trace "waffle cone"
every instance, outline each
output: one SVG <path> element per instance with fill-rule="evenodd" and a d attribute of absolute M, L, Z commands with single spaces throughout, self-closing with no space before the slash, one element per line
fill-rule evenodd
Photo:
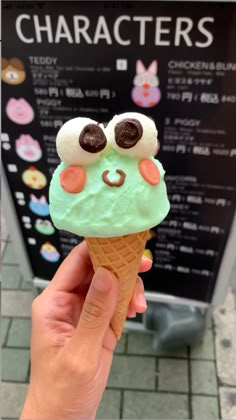
<path fill-rule="evenodd" d="M 118 340 L 120 338 L 127 315 L 128 307 L 134 291 L 141 258 L 143 254 L 148 236 L 149 230 L 141 232 L 118 237 L 106 238 L 86 238 L 88 248 L 95 272 L 99 266 L 109 269 L 117 277 L 119 290 L 117 304 L 115 312 L 111 321 L 111 326 Z"/>

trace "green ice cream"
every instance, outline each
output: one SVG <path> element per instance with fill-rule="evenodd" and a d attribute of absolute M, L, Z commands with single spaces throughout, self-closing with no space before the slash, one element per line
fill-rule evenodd
<path fill-rule="evenodd" d="M 87 181 L 84 190 L 77 194 L 71 194 L 63 190 L 60 181 L 59 174 L 66 166 L 63 162 L 59 165 L 54 174 L 51 182 L 49 199 L 50 201 L 50 213 L 56 227 L 82 236 L 91 237 L 108 237 L 119 236 L 142 231 L 159 224 L 166 216 L 169 210 L 169 206 L 164 179 L 164 171 L 161 163 L 153 158 L 150 158 L 158 168 L 161 176 L 160 182 L 156 185 L 150 185 L 143 179 L 138 170 L 139 159 L 120 155 L 113 150 L 104 156 L 96 163 L 86 168 L 87 176 Z M 120 177 L 113 168 L 122 169 L 126 175 L 125 181 L 123 185 L 119 187 L 111 187 L 104 183 L 102 179 L 102 173 L 106 170 L 110 171 L 109 179 L 114 182 Z"/>
<path fill-rule="evenodd" d="M 70 158 L 69 164 L 62 162 L 57 168 L 52 177 L 49 194 L 50 212 L 52 219 L 56 227 L 85 237 L 112 237 L 125 235 L 143 231 L 158 225 L 166 216 L 170 208 L 164 178 L 164 170 L 161 163 L 151 156 L 142 158 L 138 156 L 129 156 L 126 152 L 130 146 L 120 152 L 119 147 L 114 148 L 109 141 L 110 145 L 105 147 L 97 161 L 84 165 L 79 161 L 79 165 L 86 172 L 86 181 L 81 191 L 77 193 L 73 193 L 66 191 L 61 184 L 61 173 L 72 165 L 76 166 L 77 160 L 73 161 L 74 156 Z M 150 184 L 140 171 L 140 164 L 143 160 L 148 161 L 154 171 L 159 172 L 158 182 Z M 110 136 L 108 128 L 107 138 Z M 122 146 L 121 141 L 118 146 Z"/>

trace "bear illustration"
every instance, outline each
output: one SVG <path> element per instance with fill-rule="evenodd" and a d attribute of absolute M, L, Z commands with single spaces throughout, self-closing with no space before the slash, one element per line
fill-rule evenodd
<path fill-rule="evenodd" d="M 1 76 L 3 81 L 8 84 L 13 85 L 18 85 L 24 82 L 26 75 L 24 65 L 22 61 L 18 58 L 12 58 L 10 59 L 2 58 L 2 74 Z"/>

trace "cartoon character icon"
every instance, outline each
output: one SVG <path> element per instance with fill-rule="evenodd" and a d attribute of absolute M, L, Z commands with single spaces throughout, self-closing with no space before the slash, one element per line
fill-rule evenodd
<path fill-rule="evenodd" d="M 30 135 L 26 134 L 22 134 L 16 141 L 15 146 L 16 144 L 16 152 L 19 157 L 24 160 L 28 162 L 34 162 L 39 160 L 42 156 L 42 151 L 40 147 L 39 142 L 31 137 Z"/>
<path fill-rule="evenodd" d="M 60 256 L 60 255 L 56 248 L 49 242 L 45 242 L 41 247 L 40 252 L 41 255 L 46 261 L 51 262 L 56 262 L 59 260 Z"/>
<path fill-rule="evenodd" d="M 37 198 L 34 194 L 30 194 L 30 198 L 29 205 L 30 210 L 35 214 L 42 217 L 43 216 L 48 216 L 49 214 L 49 205 L 45 196 L 43 195 L 39 198 Z"/>
<path fill-rule="evenodd" d="M 23 62 L 18 58 L 12 58 L 10 59 L 2 58 L 2 72 L 1 76 L 3 81 L 8 84 L 13 85 L 18 85 L 24 82 L 24 81 L 26 77 L 25 68 Z"/>
<path fill-rule="evenodd" d="M 157 75 L 158 65 L 156 60 L 152 61 L 148 68 L 146 69 L 141 60 L 137 60 L 136 65 L 136 75 L 134 79 L 134 88 L 132 89 L 131 96 L 135 104 L 139 106 L 144 108 L 148 108 L 152 107 L 156 105 L 160 102 L 161 96 L 161 92 L 159 88 L 159 79 Z"/>
<path fill-rule="evenodd" d="M 7 103 L 6 108 L 6 113 L 9 119 L 14 122 L 18 124 L 23 125 L 31 123 L 34 118 L 34 112 L 30 104 L 23 98 L 15 99 L 17 98 L 10 98 Z"/>
<path fill-rule="evenodd" d="M 44 235 L 52 235 L 55 231 L 55 229 L 50 220 L 36 219 L 35 225 L 34 226 L 36 230 L 40 233 Z"/>
<path fill-rule="evenodd" d="M 47 180 L 44 174 L 33 166 L 30 166 L 28 169 L 23 172 L 22 177 L 23 182 L 30 188 L 35 189 L 41 189 L 45 187 L 47 183 Z"/>

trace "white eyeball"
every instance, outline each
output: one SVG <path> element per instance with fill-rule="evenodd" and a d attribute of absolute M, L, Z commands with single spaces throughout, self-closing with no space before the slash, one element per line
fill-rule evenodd
<path fill-rule="evenodd" d="M 57 152 L 61 160 L 68 165 L 88 165 L 93 163 L 99 159 L 101 154 L 100 152 L 107 146 L 107 142 L 103 126 L 101 126 L 95 121 L 89 118 L 78 117 L 68 121 L 62 126 L 57 135 L 56 142 Z"/>
<path fill-rule="evenodd" d="M 110 121 L 105 129 L 105 131 L 108 143 L 111 143 L 114 149 L 123 154 L 133 157 L 147 158 L 156 154 L 158 145 L 157 130 L 154 121 L 148 117 L 142 114 L 133 112 L 128 112 L 116 116 Z"/>
<path fill-rule="evenodd" d="M 153 75 L 154 76 L 150 76 L 149 79 L 149 83 L 151 87 L 154 87 L 159 86 L 159 80 L 157 76 Z"/>
<path fill-rule="evenodd" d="M 142 75 L 136 75 L 134 79 L 134 85 L 137 86 L 142 86 L 145 81 L 144 75 L 140 74 Z"/>

